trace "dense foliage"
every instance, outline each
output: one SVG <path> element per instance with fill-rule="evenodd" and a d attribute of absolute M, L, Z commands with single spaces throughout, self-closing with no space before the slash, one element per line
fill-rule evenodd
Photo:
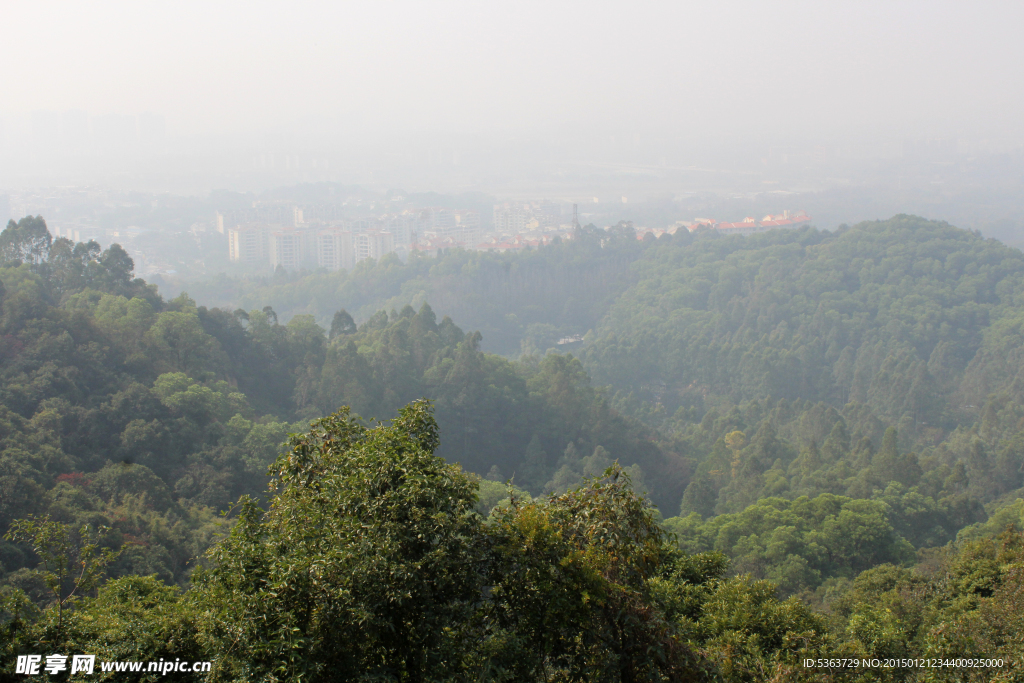
<path fill-rule="evenodd" d="M 771 232 L 740 239 L 704 239 L 686 248 L 649 249 L 634 265 L 634 283 L 619 296 L 594 332 L 585 357 L 599 382 L 657 395 L 667 408 L 777 398 L 823 401 L 839 406 L 852 402 L 868 405 L 884 422 L 898 427 L 904 444 L 934 444 L 959 424 L 969 420 L 990 395 L 1014 391 L 1020 298 L 1024 293 L 1024 262 L 1019 251 L 966 231 L 902 215 L 884 223 L 869 223 L 828 233 L 811 229 Z"/>
<path fill-rule="evenodd" d="M 272 306 L 284 315 L 310 314 L 326 325 L 341 303 L 358 318 L 367 319 L 379 311 L 426 303 L 463 324 L 482 333 L 487 350 L 511 356 L 521 350 L 545 352 L 561 338 L 584 334 L 597 323 L 617 294 L 626 286 L 630 265 L 647 247 L 636 240 L 631 226 L 623 224 L 608 232 L 589 226 L 568 243 L 557 239 L 550 245 L 513 254 L 444 249 L 435 259 L 414 250 L 404 263 L 391 253 L 378 262 L 363 260 L 350 271 L 288 273 L 280 270 L 272 277 L 229 278 L 225 276 L 189 284 L 189 292 L 198 299 L 224 308 Z"/>
<path fill-rule="evenodd" d="M 141 280 L 131 278 L 131 261 L 116 244 L 102 253 L 94 243 L 73 245 L 61 238 L 51 243 L 41 218 L 26 218 L 3 233 L 8 260 L 2 269 L 0 337 L 0 530 L 27 514 L 46 515 L 67 523 L 110 527 L 110 547 L 131 542 L 114 567 L 115 573 L 157 574 L 164 580 L 183 583 L 192 561 L 220 531 L 216 514 L 244 494 L 261 495 L 266 471 L 289 432 L 301 431 L 306 421 L 347 405 L 365 418 L 393 414 L 406 403 L 426 395 L 434 399 L 447 438 L 442 455 L 497 478 L 510 477 L 540 492 L 558 470 L 561 490 L 601 471 L 619 457 L 656 476 L 655 494 L 670 500 L 686 484 L 687 463 L 656 446 L 651 429 L 616 415 L 573 357 L 551 356 L 517 364 L 479 351 L 480 334 L 466 334 L 447 318 L 438 323 L 429 306 L 377 314 L 358 327 L 347 313 L 338 310 L 328 331 L 306 316 L 296 316 L 284 326 L 271 308 L 229 312 L 197 306 L 187 295 L 165 302 Z M 32 555 L 16 543 L 0 543 L 0 571 L 27 591 L 42 591 L 29 569 Z M 559 461 L 568 445 L 570 458 Z"/>
<path fill-rule="evenodd" d="M 51 239 L 40 217 L 9 224 L 0 243 L 0 657 L 62 645 L 116 659 L 214 659 L 213 680 L 581 680 L 956 679 L 957 671 L 805 669 L 804 657 L 1002 656 L 1015 662 L 1024 506 L 1024 397 L 1021 393 L 1023 258 L 1020 252 L 947 225 L 905 217 L 827 232 L 805 229 L 723 239 L 712 234 L 637 241 L 626 224 L 608 232 L 584 228 L 571 241 L 516 255 L 464 253 L 362 264 L 351 273 L 314 274 L 264 283 L 231 283 L 251 310 L 206 308 L 184 294 L 168 301 L 137 278 L 123 249 Z M 465 311 L 516 360 L 483 352 L 483 336 L 436 315 L 428 300 L 443 312 Z M 553 351 L 559 337 L 585 333 L 576 356 Z M 284 323 L 267 300 L 305 310 Z"/>
<path fill-rule="evenodd" d="M 1016 676 L 1024 536 L 1013 530 L 936 553 L 917 573 L 887 562 L 868 569 L 825 594 L 826 614 L 817 614 L 798 599 L 778 600 L 772 582 L 728 575 L 729 561 L 721 552 L 681 552 L 619 466 L 565 493 L 538 502 L 516 496 L 486 518 L 474 511 L 476 480 L 434 454 L 440 434 L 426 402 L 406 406 L 391 423 L 365 428 L 344 410 L 315 422 L 308 433 L 295 436 L 274 465 L 267 510 L 245 497 L 230 536 L 209 550 L 188 594 L 153 577 L 129 576 L 109 581 L 90 596 L 68 594 L 38 610 L 21 590 L 3 588 L 3 655 L 73 651 L 96 653 L 105 660 L 151 661 L 172 656 L 215 661 L 208 680 L 395 680 L 587 681 L 901 679 L 918 671 L 910 666 L 860 671 L 825 665 L 804 666 L 805 659 L 1003 657 L 999 672 Z M 113 553 L 96 559 L 95 544 L 76 543 L 69 524 L 20 522 L 13 538 L 27 533 L 50 570 L 87 556 L 92 578 Z M 955 670 L 927 671 L 933 680 L 960 680 Z M 827 501 L 794 514 L 828 516 Z M 158 675 L 143 673 L 133 679 L 156 680 Z"/>

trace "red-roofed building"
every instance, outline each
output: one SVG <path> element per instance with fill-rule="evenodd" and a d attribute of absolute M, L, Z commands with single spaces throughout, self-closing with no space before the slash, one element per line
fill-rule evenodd
<path fill-rule="evenodd" d="M 748 235 L 774 228 L 788 226 L 810 221 L 811 217 L 807 215 L 805 211 L 798 211 L 792 214 L 788 211 L 784 211 L 781 215 L 766 215 L 760 222 L 749 216 L 738 222 L 717 222 L 710 219 L 697 219 L 687 227 L 691 232 L 703 228 L 712 228 L 723 234 Z"/>

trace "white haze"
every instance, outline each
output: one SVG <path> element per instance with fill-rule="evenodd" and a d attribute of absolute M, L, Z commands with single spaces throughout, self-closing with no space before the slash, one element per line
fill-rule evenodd
<path fill-rule="evenodd" d="M 446 183 L 482 187 L 505 165 L 607 160 L 672 165 L 782 146 L 825 145 L 848 157 L 891 155 L 905 139 L 952 138 L 963 149 L 1007 150 L 1024 144 L 1024 42 L 1019 39 L 1024 7 L 1015 3 L 917 2 L 502 2 L 200 2 L 6 1 L 3 8 L 4 58 L 0 73 L 0 183 L 90 181 L 89 173 L 117 167 L 92 161 L 112 149 L 120 127 L 133 132 L 131 159 L 151 159 L 135 171 L 156 174 L 161 162 L 177 170 L 172 184 L 216 166 L 223 174 L 197 184 L 242 183 L 239 167 L 267 165 L 266 154 L 304 154 L 313 168 L 339 169 L 337 157 L 382 170 L 373 180 L 410 182 L 424 188 Z M 477 169 L 470 178 L 430 176 L 439 161 Z"/>

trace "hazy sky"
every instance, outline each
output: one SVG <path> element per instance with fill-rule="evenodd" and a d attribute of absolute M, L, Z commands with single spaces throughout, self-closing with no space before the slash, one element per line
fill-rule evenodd
<path fill-rule="evenodd" d="M 164 115 L 173 134 L 296 135 L 329 133 L 344 140 L 431 132 L 493 136 L 582 134 L 748 139 L 859 135 L 927 135 L 1024 142 L 1024 40 L 1024 6 L 1011 2 L 669 2 L 457 2 L 437 0 L 413 2 L 111 1 L 3 0 L 4 64 L 0 69 L 1 114 L 11 120 L 35 110 L 82 110 L 91 114 L 155 112 Z"/>

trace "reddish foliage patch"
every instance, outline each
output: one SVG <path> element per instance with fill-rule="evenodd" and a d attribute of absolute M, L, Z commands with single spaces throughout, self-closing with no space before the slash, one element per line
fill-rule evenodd
<path fill-rule="evenodd" d="M 62 474 L 57 476 L 57 482 L 66 482 L 75 487 L 84 488 L 89 485 L 89 477 L 85 474 L 81 472 L 71 472 L 73 473 Z"/>

